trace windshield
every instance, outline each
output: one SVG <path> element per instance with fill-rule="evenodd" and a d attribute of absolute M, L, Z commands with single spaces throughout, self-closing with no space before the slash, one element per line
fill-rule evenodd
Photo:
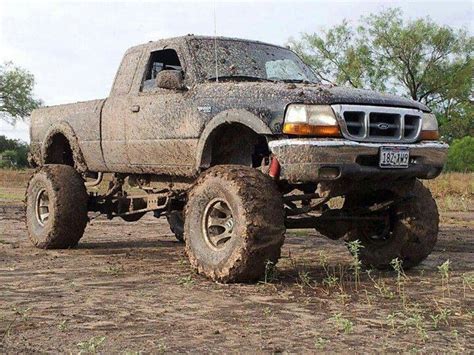
<path fill-rule="evenodd" d="M 266 80 L 292 82 L 308 82 L 315 83 L 319 81 L 308 66 L 302 62 L 298 56 L 290 50 L 269 45 L 252 42 L 220 39 L 215 40 L 213 39 L 194 39 L 190 41 L 191 49 L 195 57 L 195 63 L 198 70 L 199 79 L 203 81 L 208 80 L 216 79 L 216 53 L 215 49 L 217 46 L 217 69 L 218 77 L 223 80 Z"/>

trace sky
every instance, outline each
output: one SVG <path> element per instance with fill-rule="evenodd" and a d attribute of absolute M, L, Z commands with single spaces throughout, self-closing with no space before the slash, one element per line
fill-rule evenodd
<path fill-rule="evenodd" d="M 218 35 L 260 40 L 281 45 L 286 43 L 290 37 L 298 38 L 301 33 L 319 31 L 338 24 L 344 19 L 355 25 L 359 18 L 392 7 L 400 7 L 407 18 L 430 17 L 438 23 L 457 28 L 463 27 L 474 33 L 474 1 L 382 1 L 231 1 L 91 1 L 60 1 L 44 0 L 40 1 L 2 0 L 0 4 L 0 62 L 10 61 L 32 72 L 36 78 L 35 95 L 47 105 L 66 103 L 107 97 L 116 71 L 123 54 L 128 47 L 157 39 L 188 34 L 213 35 L 216 27 Z M 28 141 L 28 123 L 22 123 L 12 126 L 0 121 L 0 134 Z M 214 25 L 214 10 L 216 21 Z"/>

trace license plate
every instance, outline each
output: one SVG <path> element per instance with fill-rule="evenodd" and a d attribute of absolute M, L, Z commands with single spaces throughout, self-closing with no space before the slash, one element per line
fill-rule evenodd
<path fill-rule="evenodd" d="M 381 147 L 379 155 L 379 166 L 382 168 L 407 168 L 409 165 L 409 149 L 404 147 Z"/>

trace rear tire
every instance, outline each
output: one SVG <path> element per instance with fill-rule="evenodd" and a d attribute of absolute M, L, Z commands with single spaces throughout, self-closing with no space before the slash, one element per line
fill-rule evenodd
<path fill-rule="evenodd" d="M 171 232 L 173 233 L 178 241 L 182 243 L 184 242 L 184 222 L 183 211 L 172 211 L 166 216 L 170 227 Z"/>
<path fill-rule="evenodd" d="M 28 233 L 31 241 L 36 247 L 44 249 L 61 249 L 75 247 L 83 234 L 88 220 L 87 210 L 88 195 L 82 178 L 72 166 L 51 164 L 44 166 L 35 173 L 29 181 L 26 193 L 26 201 L 27 207 L 26 212 Z"/>
<path fill-rule="evenodd" d="M 360 223 L 345 235 L 345 240 L 349 242 L 359 240 L 363 246 L 359 256 L 362 263 L 366 266 L 381 269 L 389 269 L 391 260 L 398 258 L 402 263 L 404 269 L 414 267 L 423 261 L 432 251 L 437 241 L 439 218 L 437 206 L 429 190 L 419 181 L 415 181 L 411 188 L 391 192 L 394 198 L 408 197 L 405 201 L 399 203 L 389 210 L 390 224 L 386 238 L 380 239 L 375 238 L 383 228 L 379 228 L 369 222 Z M 346 201 L 350 209 L 379 202 L 378 199 L 384 194 L 380 192 L 374 192 L 373 194 L 353 196 L 347 196 Z"/>
<path fill-rule="evenodd" d="M 221 165 L 209 169 L 199 178 L 189 194 L 185 212 L 185 226 L 184 233 L 186 244 L 186 250 L 192 266 L 200 273 L 216 281 L 225 283 L 255 281 L 263 276 L 268 262 L 275 264 L 280 256 L 280 250 L 284 240 L 284 213 L 281 195 L 271 179 L 256 169 L 233 165 Z"/>

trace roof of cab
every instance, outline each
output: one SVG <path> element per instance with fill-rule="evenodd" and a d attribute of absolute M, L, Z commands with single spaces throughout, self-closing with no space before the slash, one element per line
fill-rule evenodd
<path fill-rule="evenodd" d="M 128 52 L 143 48 L 148 46 L 152 43 L 156 44 L 161 42 L 170 43 L 170 44 L 180 42 L 184 42 L 195 39 L 196 40 L 210 40 L 233 41 L 248 42 L 257 44 L 261 44 L 275 47 L 280 48 L 286 48 L 284 47 L 273 44 L 255 40 L 244 39 L 240 38 L 229 37 L 217 36 L 218 37 L 212 36 L 197 35 L 191 34 L 187 35 L 168 38 L 162 39 L 155 41 L 151 41 L 130 47 L 127 51 Z"/>

